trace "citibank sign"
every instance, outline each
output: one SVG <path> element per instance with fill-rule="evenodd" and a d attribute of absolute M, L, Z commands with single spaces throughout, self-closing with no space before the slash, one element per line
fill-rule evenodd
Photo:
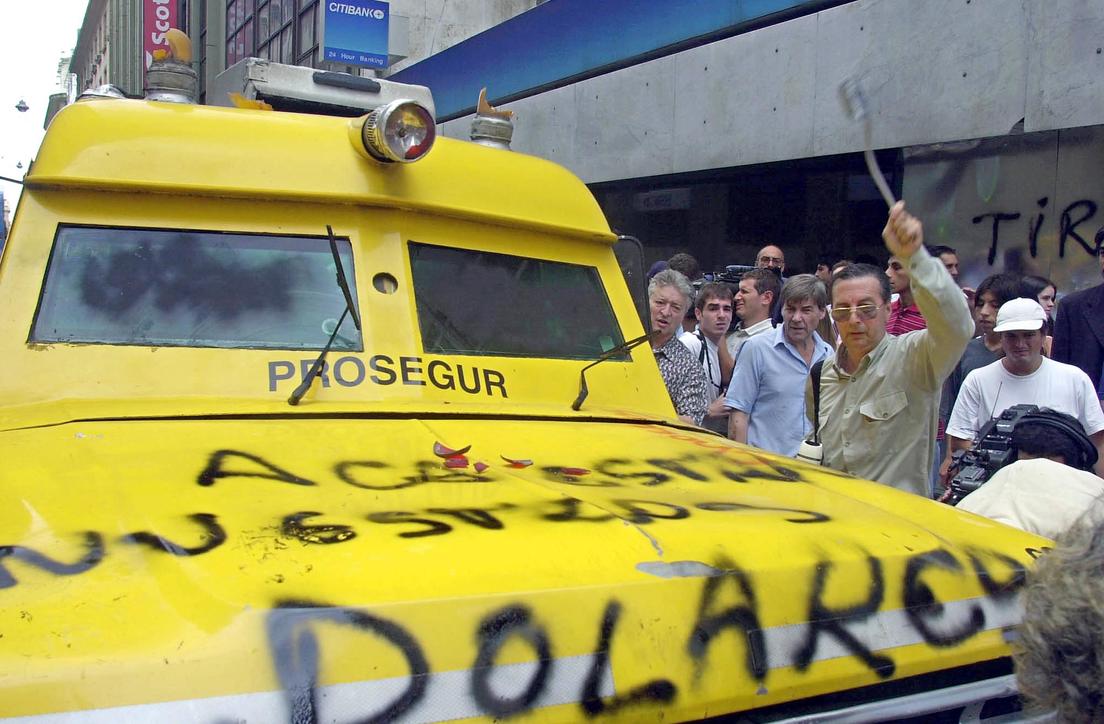
<path fill-rule="evenodd" d="M 369 17 L 378 20 L 383 20 L 387 18 L 387 11 L 377 8 L 369 8 L 356 6 L 345 3 L 331 2 L 328 9 L 332 12 L 364 17 Z"/>
<path fill-rule="evenodd" d="M 374 68 L 387 68 L 388 62 L 389 3 L 378 0 L 327 0 L 324 4 L 322 39 L 323 59 L 339 65 L 350 65 Z"/>

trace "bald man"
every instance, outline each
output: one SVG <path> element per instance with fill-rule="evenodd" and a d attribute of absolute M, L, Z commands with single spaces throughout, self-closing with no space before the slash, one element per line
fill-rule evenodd
<path fill-rule="evenodd" d="M 768 268 L 776 270 L 780 277 L 783 275 L 785 267 L 785 260 L 783 251 L 779 247 L 772 245 L 767 245 L 760 250 L 756 256 L 756 261 L 755 266 L 761 268 Z"/>

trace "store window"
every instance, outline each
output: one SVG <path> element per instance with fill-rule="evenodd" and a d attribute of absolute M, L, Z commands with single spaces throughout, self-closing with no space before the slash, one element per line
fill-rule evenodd
<path fill-rule="evenodd" d="M 240 60 L 254 54 L 255 45 L 254 38 L 254 0 L 228 0 L 227 7 L 226 27 L 227 33 L 226 60 L 227 66 L 231 66 Z"/>
<path fill-rule="evenodd" d="M 226 35 L 226 61 L 227 67 L 247 57 L 256 56 L 276 62 L 316 67 L 319 63 L 319 0 L 227 0 Z"/>

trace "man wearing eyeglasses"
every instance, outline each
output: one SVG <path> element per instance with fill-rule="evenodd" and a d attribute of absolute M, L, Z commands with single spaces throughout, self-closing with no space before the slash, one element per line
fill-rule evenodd
<path fill-rule="evenodd" d="M 831 313 L 841 336 L 840 348 L 823 365 L 819 383 L 821 399 L 818 419 L 825 466 L 920 495 L 930 495 L 929 478 L 934 459 L 939 396 L 942 383 L 958 361 L 973 332 L 974 322 L 964 297 L 941 262 L 924 250 L 921 221 L 907 213 L 900 201 L 892 209 L 882 235 L 888 252 L 908 267 L 914 298 L 929 327 L 897 336 L 886 334 L 890 297 L 889 280 L 880 268 L 863 264 L 852 264 L 839 271 L 833 280 Z M 813 377 L 807 385 L 807 411 L 813 412 Z"/>
<path fill-rule="evenodd" d="M 1096 385 L 1098 400 L 1104 401 L 1104 283 L 1068 295 L 1059 302 L 1054 328 L 1051 358 L 1057 361 L 1074 365 L 1082 369 Z M 1100 228 L 1095 237 L 1096 253 L 1099 262 L 1101 274 L 1104 275 L 1104 228 Z"/>
<path fill-rule="evenodd" d="M 760 250 L 756 256 L 756 262 L 755 266 L 759 268 L 768 268 L 776 271 L 781 279 L 785 269 L 785 259 L 783 251 L 779 247 L 772 245 L 767 245 Z"/>

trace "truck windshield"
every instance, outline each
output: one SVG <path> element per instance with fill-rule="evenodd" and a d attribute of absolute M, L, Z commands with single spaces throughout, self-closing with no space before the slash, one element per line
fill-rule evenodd
<path fill-rule="evenodd" d="M 327 237 L 297 237 L 203 231 L 61 226 L 58 232 L 29 340 L 33 342 L 64 342 L 132 345 L 322 350 L 347 303 L 335 279 L 335 266 Z M 347 318 L 332 345 L 336 349 L 362 351 L 361 334 Z M 338 249 L 355 298 L 351 245 L 347 239 L 337 239 Z"/>
<path fill-rule="evenodd" d="M 593 359 L 624 341 L 597 268 L 540 259 L 410 242 L 409 246 L 414 290 L 423 346 L 426 353 L 577 359 Z"/>

